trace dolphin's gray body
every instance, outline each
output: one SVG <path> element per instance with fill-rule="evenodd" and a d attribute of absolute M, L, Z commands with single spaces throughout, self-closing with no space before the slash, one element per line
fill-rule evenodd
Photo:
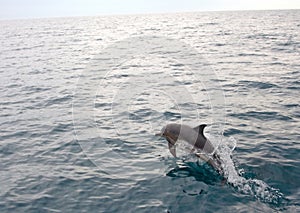
<path fill-rule="evenodd" d="M 206 161 L 219 172 L 222 173 L 222 164 L 220 158 L 211 142 L 203 135 L 204 128 L 208 125 L 204 124 L 200 125 L 192 129 L 190 126 L 171 123 L 162 128 L 161 132 L 157 135 L 164 137 L 168 141 L 169 149 L 172 155 L 176 158 L 176 149 L 175 144 L 178 140 L 182 140 L 187 142 L 194 147 L 192 151 L 201 151 L 196 153 L 197 156 L 203 160 Z"/>

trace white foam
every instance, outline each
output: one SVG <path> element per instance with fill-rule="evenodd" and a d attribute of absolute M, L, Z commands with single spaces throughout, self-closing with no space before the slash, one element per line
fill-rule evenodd
<path fill-rule="evenodd" d="M 254 179 L 247 179 L 243 177 L 244 171 L 243 169 L 237 170 L 231 157 L 235 147 L 236 141 L 232 138 L 228 138 L 222 137 L 218 147 L 218 151 L 223 162 L 224 176 L 227 180 L 228 184 L 233 185 L 239 192 L 253 196 L 260 200 L 265 202 L 270 203 L 278 204 L 284 197 L 282 193 L 277 189 L 273 188 L 266 183 L 262 180 Z"/>

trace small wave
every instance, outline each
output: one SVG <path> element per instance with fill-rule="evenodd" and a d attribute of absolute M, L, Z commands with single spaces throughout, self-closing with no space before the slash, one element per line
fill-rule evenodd
<path fill-rule="evenodd" d="M 299 104 L 286 104 L 282 106 L 285 106 L 283 107 L 290 108 L 296 108 L 300 106 Z"/>
<path fill-rule="evenodd" d="M 244 85 L 251 88 L 266 89 L 273 88 L 277 88 L 280 87 L 275 84 L 263 82 L 252 81 L 248 81 L 242 80 L 243 81 L 238 81 L 238 85 Z"/>
<path fill-rule="evenodd" d="M 167 118 L 176 118 L 180 119 L 181 117 L 181 115 L 182 114 L 173 112 L 167 111 L 162 114 Z"/>
<path fill-rule="evenodd" d="M 292 118 L 281 114 L 280 113 L 271 111 L 263 112 L 251 111 L 249 111 L 245 113 L 234 113 L 230 114 L 230 116 L 238 118 L 245 120 L 249 120 L 252 118 L 253 118 L 266 121 L 275 120 L 280 120 L 285 121 L 292 120 Z"/>
<path fill-rule="evenodd" d="M 70 101 L 72 98 L 72 96 L 68 94 L 60 97 L 52 97 L 49 99 L 47 101 L 44 106 L 47 107 L 54 105 L 58 105 L 63 103 L 67 101 Z"/>

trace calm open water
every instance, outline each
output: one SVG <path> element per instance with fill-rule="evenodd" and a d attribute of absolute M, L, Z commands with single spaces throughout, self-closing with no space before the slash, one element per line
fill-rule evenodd
<path fill-rule="evenodd" d="M 300 146 L 300 95 L 300 10 L 284 11 L 259 11 L 195 13 L 45 19 L 0 21 L 0 110 L 0 212 L 272 212 L 276 211 L 300 212 L 300 184 L 299 160 Z M 182 122 L 194 126 L 204 123 L 210 124 L 205 133 L 221 151 L 226 163 L 226 181 L 207 165 L 184 152 L 177 158 L 171 157 L 165 140 L 153 136 L 168 122 Z"/>

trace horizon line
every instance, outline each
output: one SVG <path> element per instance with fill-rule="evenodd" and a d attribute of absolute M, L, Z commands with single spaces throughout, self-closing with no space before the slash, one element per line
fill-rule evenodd
<path fill-rule="evenodd" d="M 90 15 L 69 15 L 63 16 L 65 15 L 59 16 L 61 15 L 56 16 L 52 16 L 30 17 L 25 17 L 5 18 L 0 18 L 0 21 L 11 21 L 26 20 L 47 19 L 69 18 L 77 18 L 92 17 L 96 17 L 117 16 L 131 16 L 152 15 L 161 15 L 185 13 L 196 13 L 217 12 L 233 12 L 262 11 L 283 11 L 296 10 L 300 10 L 300 8 L 284 9 L 279 9 L 244 9 L 220 10 L 205 10 L 185 11 L 177 11 L 157 12 L 151 12 L 143 13 L 145 12 L 137 13 L 115 13 L 117 14 L 111 13 L 106 13 Z"/>

